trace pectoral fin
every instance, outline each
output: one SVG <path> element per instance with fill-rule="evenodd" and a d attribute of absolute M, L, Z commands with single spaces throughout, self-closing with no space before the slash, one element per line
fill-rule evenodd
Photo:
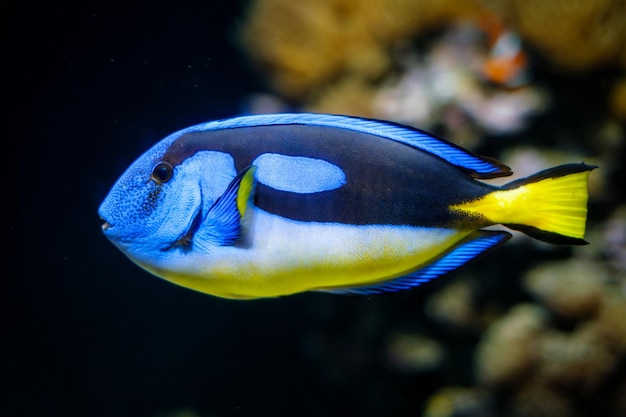
<path fill-rule="evenodd" d="M 239 173 L 231 182 L 224 193 L 215 203 L 207 213 L 193 239 L 194 244 L 205 246 L 226 246 L 233 245 L 236 240 L 241 236 L 242 220 L 253 203 L 254 192 L 256 183 L 255 176 L 256 167 L 251 166 Z"/>

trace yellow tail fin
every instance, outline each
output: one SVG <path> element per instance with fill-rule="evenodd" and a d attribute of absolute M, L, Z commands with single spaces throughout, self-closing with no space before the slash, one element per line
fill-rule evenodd
<path fill-rule="evenodd" d="M 589 172 L 597 167 L 580 163 L 563 165 L 545 170 L 526 178 L 514 181 L 479 199 L 452 207 L 453 209 L 484 217 L 495 224 L 502 224 L 513 229 L 519 230 L 537 239 L 551 243 L 562 244 L 586 244 L 584 238 L 587 215 L 588 190 L 587 185 Z"/>

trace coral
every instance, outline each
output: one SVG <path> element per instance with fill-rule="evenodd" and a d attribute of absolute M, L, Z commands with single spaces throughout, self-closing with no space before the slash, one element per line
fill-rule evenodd
<path fill-rule="evenodd" d="M 471 146 L 480 134 L 473 125 L 492 133 L 512 133 L 523 128 L 528 117 L 541 112 L 547 107 L 547 96 L 536 86 L 511 90 L 493 88 L 486 82 L 483 67 L 487 57 L 485 34 L 473 24 L 452 24 L 457 21 L 473 19 L 480 14 L 477 2 L 395 0 L 391 3 L 378 0 L 370 2 L 344 0 L 306 1 L 297 5 L 279 0 L 265 0 L 252 3 L 246 24 L 241 28 L 241 40 L 247 52 L 268 75 L 272 86 L 281 97 L 298 102 L 302 108 L 309 111 L 357 115 L 398 121 L 428 129 L 439 123 L 449 126 L 453 140 L 465 142 L 464 146 Z M 432 28 L 447 28 L 424 52 L 416 52 L 407 42 Z"/>
<path fill-rule="evenodd" d="M 397 42 L 411 38 L 416 34 L 471 14 L 477 9 L 474 3 L 451 0 L 425 1 L 399 0 L 361 0 L 301 0 L 297 2 L 286 0 L 263 0 L 252 3 L 247 14 L 248 18 L 241 30 L 241 41 L 246 51 L 270 75 L 274 88 L 281 94 L 290 98 L 302 97 L 324 83 L 346 75 L 362 79 L 376 79 L 390 68 L 389 46 Z"/>
<path fill-rule="evenodd" d="M 578 260 L 545 265 L 529 271 L 525 282 L 529 289 L 545 307 L 529 304 L 518 305 L 488 329 L 476 350 L 478 384 L 495 389 L 507 388 L 512 394 L 505 404 L 506 415 L 517 416 L 549 415 L 570 416 L 587 415 L 578 409 L 590 407 L 601 398 L 619 399 L 623 392 L 623 386 L 613 382 L 626 383 L 622 370 L 626 356 L 626 296 L 607 279 L 609 272 L 606 266 L 589 260 Z M 556 328 L 554 320 L 557 316 L 566 319 L 573 325 L 571 330 Z M 623 403 L 609 401 L 600 409 L 623 409 Z"/>
<path fill-rule="evenodd" d="M 613 342 L 605 338 L 603 326 L 601 322 L 592 321 L 582 324 L 571 334 L 554 330 L 546 333 L 537 342 L 538 367 L 535 376 L 535 385 L 565 389 L 583 394 L 589 394 L 598 389 L 616 367 L 621 355 L 614 354 L 619 351 Z"/>
<path fill-rule="evenodd" d="M 507 43 L 509 48 L 517 48 L 519 44 L 531 46 L 543 56 L 542 62 L 548 62 L 559 71 L 586 71 L 609 66 L 626 68 L 626 27 L 623 23 L 626 10 L 626 0 L 523 1 L 464 0 L 302 0 L 295 2 L 284 0 L 257 0 L 250 3 L 247 15 L 238 32 L 240 44 L 255 65 L 265 74 L 272 89 L 281 97 L 315 111 L 386 118 L 398 121 L 419 122 L 421 127 L 428 127 L 447 117 L 455 118 L 455 112 L 446 110 L 450 102 L 460 103 L 461 110 L 491 133 L 506 133 L 522 128 L 526 118 L 545 107 L 546 97 L 536 87 L 519 91 L 501 90 L 499 95 L 492 94 L 471 71 L 475 57 L 458 49 L 448 52 L 448 58 L 456 56 L 456 62 L 441 69 L 428 62 L 419 63 L 423 68 L 415 71 L 415 65 L 405 66 L 398 60 L 397 51 L 408 48 L 418 37 L 436 29 L 448 28 L 458 21 L 483 21 L 485 16 L 496 17 L 521 36 L 521 41 Z M 626 118 L 623 81 L 615 83 L 609 106 L 617 117 Z M 451 97 L 432 89 L 441 85 L 458 88 Z M 524 68 L 530 65 L 524 54 L 519 54 L 515 66 Z M 481 71 L 497 61 L 480 62 Z M 383 90 L 377 99 L 374 93 L 381 85 Z M 399 79 L 396 75 L 398 67 L 404 72 Z M 531 78 L 524 75 L 525 86 Z M 436 51 L 427 53 L 436 57 Z"/>
<path fill-rule="evenodd" d="M 622 0 L 558 0 L 554 1 L 534 0 L 507 0 L 503 1 L 483 0 L 482 3 L 494 11 L 506 21 L 508 25 L 518 32 L 525 41 L 539 50 L 547 60 L 564 69 L 571 70 L 587 70 L 608 65 L 619 65 L 626 66 L 626 28 L 624 17 L 626 13 L 626 2 Z"/>
<path fill-rule="evenodd" d="M 525 279 L 525 284 L 528 291 L 541 301 L 554 313 L 571 320 L 578 320 L 590 317 L 596 313 L 602 301 L 604 294 L 604 283 L 608 280 L 606 269 L 595 263 L 582 260 L 573 260 L 566 263 L 559 262 L 551 263 L 544 263 L 528 272 Z"/>
<path fill-rule="evenodd" d="M 626 120 L 626 75 L 622 75 L 614 84 L 612 88 L 610 99 L 610 106 L 612 113 L 622 120 Z"/>
<path fill-rule="evenodd" d="M 516 304 L 503 316 L 493 321 L 483 334 L 475 352 L 475 386 L 462 389 L 465 394 L 489 392 L 492 396 L 488 401 L 483 398 L 480 402 L 484 414 L 520 417 L 543 415 L 555 415 L 569 417 L 588 415 L 598 401 L 603 403 L 599 410 L 625 410 L 621 400 L 626 382 L 623 372 L 626 354 L 626 294 L 609 265 L 590 258 L 582 258 L 542 263 L 526 272 L 523 282 L 526 289 L 537 302 Z M 476 307 L 467 282 L 460 281 L 444 289 L 430 299 L 426 306 L 430 316 L 440 321 L 452 323 L 460 328 L 475 328 Z M 426 415 L 441 416 L 461 415 L 454 386 L 440 389 L 429 402 Z M 457 303 L 452 309 L 442 309 L 443 299 L 448 305 L 453 297 Z M 622 241 L 619 232 L 616 241 Z M 433 310 L 447 312 L 434 314 Z M 599 256 L 607 256 L 603 250 Z"/>
<path fill-rule="evenodd" d="M 512 309 L 509 313 L 492 324 L 483 337 L 477 349 L 477 379 L 483 384 L 489 386 L 506 385 L 514 382 L 529 372 L 538 360 L 535 348 L 535 342 L 540 334 L 545 330 L 547 322 L 547 314 L 541 307 L 530 304 L 520 304 Z"/>
<path fill-rule="evenodd" d="M 491 396 L 484 391 L 472 388 L 460 387 L 448 387 L 441 390 L 430 399 L 422 415 L 424 417 L 444 417 L 467 416 L 475 416 L 488 417 L 495 416 L 493 409 Z"/>
<path fill-rule="evenodd" d="M 479 314 L 474 305 L 474 286 L 473 282 L 466 279 L 459 279 L 450 283 L 430 297 L 426 304 L 425 308 L 428 315 L 434 320 L 443 325 L 456 331 L 469 330 L 477 330 L 482 328 L 482 324 L 480 320 Z"/>
<path fill-rule="evenodd" d="M 346 74 L 365 79 L 375 79 L 389 69 L 391 62 L 389 51 L 391 46 L 413 38 L 434 28 L 442 27 L 460 19 L 476 19 L 489 10 L 502 18 L 529 43 L 542 52 L 549 61 L 567 69 L 587 69 L 613 63 L 626 66 L 626 27 L 623 23 L 626 4 L 623 0 L 528 1 L 518 0 L 497 1 L 489 0 L 428 0 L 422 1 L 400 0 L 302 0 L 296 3 L 285 0 L 259 0 L 251 3 L 246 20 L 240 30 L 240 40 L 245 50 L 270 76 L 277 91 L 288 97 L 300 97 L 320 85 Z"/>
<path fill-rule="evenodd" d="M 622 293 L 626 293 L 626 205 L 622 205 L 615 209 L 608 218 L 601 228 L 598 240 L 602 252 L 602 256 L 606 259 L 608 264 L 617 271 L 622 280 L 621 285 L 623 285 Z"/>
<path fill-rule="evenodd" d="M 482 34 L 474 24 L 465 23 L 449 27 L 426 48 L 424 57 L 417 56 L 414 52 L 409 51 L 398 61 L 403 74 L 396 77 L 391 77 L 382 84 L 372 105 L 376 116 L 385 119 L 390 119 L 413 125 L 429 128 L 438 123 L 448 126 L 455 135 L 477 125 L 483 130 L 492 133 L 512 133 L 525 127 L 526 121 L 530 116 L 542 112 L 547 106 L 547 97 L 539 87 L 531 86 L 510 90 L 490 86 L 485 82 L 482 65 L 487 58 Z"/>
<path fill-rule="evenodd" d="M 520 390 L 514 393 L 508 405 L 508 411 L 506 415 L 512 417 L 530 417 L 545 416 L 574 417 L 577 415 L 570 401 L 541 385 L 526 385 Z"/>
<path fill-rule="evenodd" d="M 377 115 L 373 105 L 375 98 L 378 93 L 376 89 L 370 85 L 354 78 L 343 78 L 328 88 L 321 90 L 320 94 L 316 95 L 306 107 L 308 111 L 339 114 L 349 114 L 358 115 L 362 117 L 376 117 Z"/>
<path fill-rule="evenodd" d="M 400 333 L 392 336 L 388 343 L 387 354 L 387 364 L 394 370 L 404 374 L 410 374 L 430 371 L 440 366 L 443 360 L 444 354 L 441 344 L 433 339 L 416 334 L 410 334 Z"/>

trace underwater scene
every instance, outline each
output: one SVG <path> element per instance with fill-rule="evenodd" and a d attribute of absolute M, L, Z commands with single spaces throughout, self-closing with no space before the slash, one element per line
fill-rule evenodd
<path fill-rule="evenodd" d="M 267 416 L 574 417 L 626 415 L 626 0 L 241 0 L 229 2 L 106 1 L 29 4 L 0 1 L 0 15 L 4 17 L 7 142 L 19 141 L 19 156 L 6 167 L 17 167 L 17 200 L 5 229 L 7 244 L 17 243 L 5 296 L 0 372 L 3 377 L 0 417 L 262 417 Z"/>

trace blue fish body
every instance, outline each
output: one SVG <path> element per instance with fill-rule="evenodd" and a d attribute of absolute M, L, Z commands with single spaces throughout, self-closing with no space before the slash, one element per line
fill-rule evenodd
<path fill-rule="evenodd" d="M 503 224 L 551 243 L 582 244 L 586 219 L 587 177 L 592 166 L 581 164 L 562 165 L 498 188 L 480 180 L 510 175 L 510 169 L 496 160 L 482 157 L 420 130 L 388 122 L 341 116 L 303 113 L 247 116 L 197 125 L 169 135 L 134 162 L 113 187 L 99 209 L 105 235 L 132 260 L 153 274 L 186 287 L 220 297 L 245 299 L 278 296 L 313 290 L 340 293 L 372 294 L 404 290 L 452 272 L 478 256 L 504 243 L 510 236 L 509 232 L 481 230 L 491 224 Z"/>

